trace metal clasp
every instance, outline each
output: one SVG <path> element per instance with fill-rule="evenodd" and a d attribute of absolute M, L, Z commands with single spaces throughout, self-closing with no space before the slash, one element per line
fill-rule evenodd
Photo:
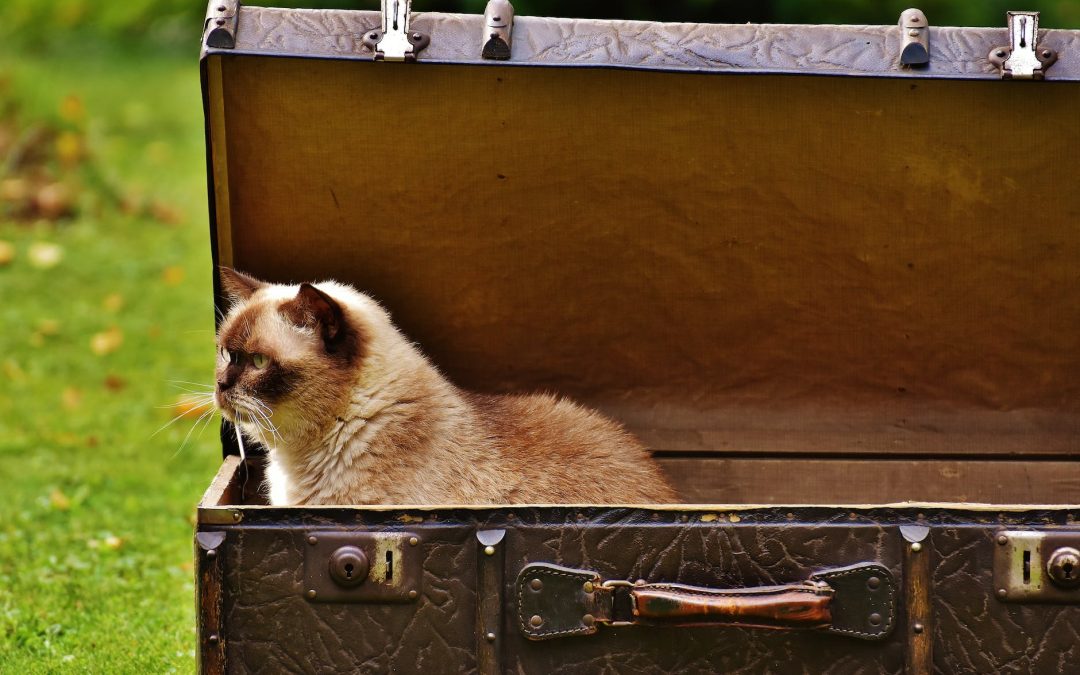
<path fill-rule="evenodd" d="M 375 60 L 396 61 L 400 62 L 416 60 L 416 55 L 430 43 L 430 37 L 418 31 L 410 30 L 410 0 L 381 0 L 382 14 L 382 30 L 371 30 L 364 36 L 363 43 L 375 52 Z"/>
<path fill-rule="evenodd" d="M 1002 79 L 1040 80 L 1044 78 L 1045 72 L 1058 58 L 1054 50 L 1038 46 L 1038 30 L 1039 12 L 1007 12 L 1010 45 L 995 48 L 989 55 L 989 60 L 999 68 Z"/>

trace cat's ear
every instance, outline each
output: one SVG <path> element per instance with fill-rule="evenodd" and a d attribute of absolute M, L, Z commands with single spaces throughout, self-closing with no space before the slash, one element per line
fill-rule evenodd
<path fill-rule="evenodd" d="M 346 320 L 341 307 L 332 297 L 309 283 L 302 283 L 295 299 L 286 302 L 281 308 L 282 313 L 296 325 L 316 328 L 329 352 L 333 352 L 342 341 L 347 330 Z"/>
<path fill-rule="evenodd" d="M 230 301 L 232 305 L 243 302 L 250 298 L 253 293 L 267 285 L 266 283 L 229 267 L 220 266 L 219 270 L 222 292 Z"/>

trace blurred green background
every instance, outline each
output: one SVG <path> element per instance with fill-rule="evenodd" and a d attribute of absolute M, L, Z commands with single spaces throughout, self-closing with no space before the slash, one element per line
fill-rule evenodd
<path fill-rule="evenodd" d="M 189 399 L 210 387 L 214 352 L 202 121 L 196 58 L 205 4 L 183 0 L 3 0 L 0 4 L 0 372 L 0 673 L 73 672 L 191 672 L 194 668 L 194 612 L 191 541 L 193 508 L 220 460 L 215 420 Z M 515 0 L 518 14 L 729 22 L 823 22 L 892 24 L 908 3 L 876 0 L 730 0 L 571 2 L 563 0 Z M 1003 25 L 1006 9 L 1041 9 L 1043 27 L 1080 28 L 1080 0 L 1045 0 L 1020 6 L 1013 2 L 927 0 L 919 4 L 934 25 Z M 483 0 L 419 0 L 416 9 L 481 12 Z M 304 6 L 375 8 L 378 4 L 328 1 Z"/>

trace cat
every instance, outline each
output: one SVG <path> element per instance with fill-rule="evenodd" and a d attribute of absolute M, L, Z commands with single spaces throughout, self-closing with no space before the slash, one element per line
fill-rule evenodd
<path fill-rule="evenodd" d="M 220 273 L 222 292 L 232 303 L 219 328 L 215 399 L 223 416 L 268 449 L 269 500 L 273 505 L 453 504 L 672 503 L 677 497 L 645 448 L 617 423 L 572 401 L 546 394 L 492 396 L 466 392 L 452 385 L 396 327 L 380 304 L 349 286 L 331 281 L 294 286 L 267 283 L 223 266 Z"/>

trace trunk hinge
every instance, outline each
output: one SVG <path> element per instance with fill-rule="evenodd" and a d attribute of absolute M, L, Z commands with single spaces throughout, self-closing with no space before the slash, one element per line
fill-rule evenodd
<path fill-rule="evenodd" d="M 414 62 L 418 53 L 430 43 L 429 35 L 409 29 L 411 0 L 382 0 L 382 29 L 368 31 L 362 42 L 375 53 L 375 60 L 406 62 Z"/>
<path fill-rule="evenodd" d="M 1039 37 L 1038 30 L 1039 12 L 1007 12 L 1009 45 L 995 48 L 989 53 L 989 60 L 998 67 L 1002 79 L 1035 80 L 1043 79 L 1046 71 L 1058 58 L 1055 50 L 1038 46 Z"/>

